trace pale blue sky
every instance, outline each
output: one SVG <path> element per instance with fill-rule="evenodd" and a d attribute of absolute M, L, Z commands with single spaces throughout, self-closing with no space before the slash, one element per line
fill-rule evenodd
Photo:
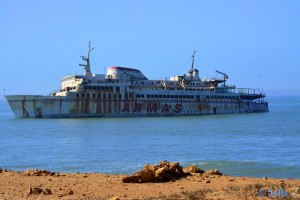
<path fill-rule="evenodd" d="M 95 48 L 92 54 L 92 73 L 103 73 L 105 68 L 113 65 L 140 69 L 149 78 L 160 79 L 185 73 L 191 67 L 191 56 L 194 49 L 198 51 L 196 55 L 195 65 L 199 70 L 201 77 L 210 76 L 216 76 L 215 70 L 226 72 L 229 76 L 228 84 L 235 84 L 239 87 L 247 87 L 263 89 L 268 95 L 300 94 L 300 0 L 294 0 L 209 0 L 205 1 L 199 0 L 150 0 L 124 0 L 96 1 L 88 0 L 76 1 L 47 0 L 43 1 L 35 0 L 0 0 L 0 47 L 1 63 L 0 84 L 1 90 L 6 89 L 6 94 L 48 94 L 52 91 L 59 88 L 61 78 L 68 74 L 82 74 L 83 70 L 77 65 L 82 62 L 79 56 L 85 54 L 89 39 Z"/>

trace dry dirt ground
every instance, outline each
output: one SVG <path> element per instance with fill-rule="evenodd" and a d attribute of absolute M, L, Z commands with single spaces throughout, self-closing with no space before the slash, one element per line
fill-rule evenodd
<path fill-rule="evenodd" d="M 300 180 L 292 179 L 275 179 L 263 177 L 261 178 L 237 177 L 231 177 L 223 175 L 214 175 L 203 173 L 193 173 L 185 178 L 168 182 L 160 183 L 123 183 L 122 179 L 128 175 L 119 175 L 88 173 L 71 173 L 47 172 L 38 174 L 33 171 L 29 171 L 19 172 L 7 170 L 0 170 L 0 200 L 29 199 L 51 199 L 88 200 L 117 199 L 123 200 L 132 199 L 159 199 L 163 200 L 170 199 L 176 200 L 187 199 L 284 199 L 300 199 Z"/>

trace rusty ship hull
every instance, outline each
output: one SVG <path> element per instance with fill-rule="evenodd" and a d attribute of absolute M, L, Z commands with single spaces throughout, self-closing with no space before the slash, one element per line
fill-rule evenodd
<path fill-rule="evenodd" d="M 240 96 L 209 95 L 186 95 L 186 97 L 183 94 L 181 99 L 165 99 L 167 100 L 153 99 L 146 99 L 141 100 L 136 94 L 128 95 L 129 96 L 133 96 L 126 99 L 118 98 L 123 95 L 117 95 L 113 92 L 104 92 L 96 94 L 94 98 L 82 97 L 75 98 L 65 97 L 41 96 L 31 95 L 19 95 L 5 96 L 14 113 L 15 117 L 20 118 L 73 118 L 96 117 L 130 117 L 153 116 L 180 116 L 199 115 L 222 114 L 260 112 L 268 112 L 268 102 L 255 102 L 241 99 Z M 103 98 L 103 96 L 107 96 L 107 98 Z M 185 98 L 189 96 L 189 99 Z"/>

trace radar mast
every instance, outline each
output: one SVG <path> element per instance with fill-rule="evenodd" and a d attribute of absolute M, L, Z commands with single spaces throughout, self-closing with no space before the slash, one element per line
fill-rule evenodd
<path fill-rule="evenodd" d="M 79 65 L 84 67 L 85 71 L 84 75 L 87 76 L 92 76 L 91 70 L 90 67 L 90 61 L 89 56 L 90 58 L 90 52 L 95 48 L 91 48 L 91 43 L 89 40 L 88 53 L 87 57 L 85 56 L 79 56 L 83 59 L 82 60 L 86 61 L 86 64 L 79 64 Z"/>
<path fill-rule="evenodd" d="M 192 59 L 192 66 L 191 71 L 195 70 L 194 69 L 194 59 L 195 55 L 197 52 L 195 49 L 192 56 L 191 55 Z"/>

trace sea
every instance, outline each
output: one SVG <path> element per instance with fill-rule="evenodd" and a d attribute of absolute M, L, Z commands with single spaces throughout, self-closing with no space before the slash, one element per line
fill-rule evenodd
<path fill-rule="evenodd" d="M 0 100 L 0 168 L 21 171 L 28 169 L 44 169 L 57 172 L 90 172 L 116 174 L 131 174 L 148 164 L 156 164 L 164 160 L 172 162 L 179 162 L 181 166 L 195 165 L 205 170 L 212 169 L 218 169 L 224 174 L 234 176 L 287 178 L 300 179 L 300 96 L 276 96 L 267 98 L 270 111 L 266 113 L 230 114 L 205 116 L 179 117 L 103 118 L 77 119 L 16 119 L 5 100 Z"/>

